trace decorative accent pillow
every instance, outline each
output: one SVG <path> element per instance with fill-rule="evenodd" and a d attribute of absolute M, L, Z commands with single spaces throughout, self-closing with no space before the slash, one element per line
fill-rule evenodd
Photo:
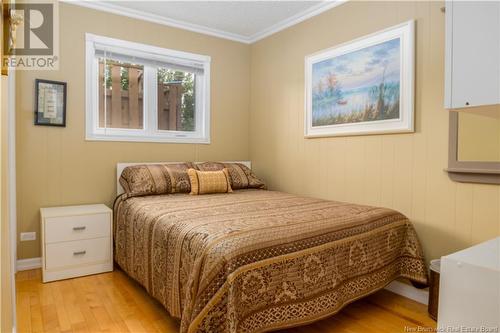
<path fill-rule="evenodd" d="M 162 164 L 140 165 L 129 166 L 124 169 L 119 180 L 125 192 L 129 197 L 136 196 L 177 193 L 182 192 L 187 193 L 191 190 L 189 178 L 187 170 L 194 167 L 193 163 L 187 162 L 188 163 L 168 164 Z"/>
<path fill-rule="evenodd" d="M 189 169 L 187 172 L 189 176 L 191 185 L 191 190 L 190 194 L 193 195 L 215 193 L 227 193 L 232 192 L 230 181 L 230 177 L 227 169 L 223 168 L 222 170 L 216 171 L 201 171 L 193 169 Z"/>
<path fill-rule="evenodd" d="M 221 170 L 227 168 L 228 172 L 230 176 L 231 186 L 233 190 L 243 189 L 248 188 L 256 188 L 265 189 L 266 187 L 265 183 L 261 180 L 246 166 L 240 163 L 232 163 L 210 162 L 204 162 L 196 165 L 198 170 L 205 171 L 212 171 Z"/>

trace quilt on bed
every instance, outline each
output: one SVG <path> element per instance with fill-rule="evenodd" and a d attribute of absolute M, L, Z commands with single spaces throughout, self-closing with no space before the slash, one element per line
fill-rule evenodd
<path fill-rule="evenodd" d="M 115 260 L 125 272 L 135 279 L 175 317 L 181 318 L 181 332 L 259 332 L 303 324 L 336 313 L 347 303 L 380 289 L 395 278 L 404 277 L 427 284 L 427 272 L 421 248 L 412 225 L 405 216 L 393 210 L 297 196 L 280 192 L 260 190 L 240 190 L 233 193 L 196 196 L 184 194 L 148 196 L 124 199 L 118 198 L 115 204 Z"/>

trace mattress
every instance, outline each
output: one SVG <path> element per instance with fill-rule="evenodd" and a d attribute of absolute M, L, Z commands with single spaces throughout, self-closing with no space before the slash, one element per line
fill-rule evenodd
<path fill-rule="evenodd" d="M 423 254 L 413 226 L 407 218 L 399 212 L 389 209 L 304 197 L 281 192 L 251 189 L 235 191 L 231 193 L 194 196 L 186 194 L 159 195 L 127 198 L 123 196 L 116 199 L 114 207 L 114 231 L 115 261 L 130 276 L 137 281 L 175 317 L 180 318 L 180 332 L 261 332 L 304 324 L 336 313 L 346 304 L 376 291 L 400 276 L 421 283 L 427 284 L 427 271 Z"/>

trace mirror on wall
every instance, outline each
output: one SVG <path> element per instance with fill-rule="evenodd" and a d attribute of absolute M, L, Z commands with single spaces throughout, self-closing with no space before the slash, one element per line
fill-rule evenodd
<path fill-rule="evenodd" d="M 497 106 L 483 107 L 475 111 L 471 111 L 467 110 L 458 112 L 458 161 L 465 161 L 494 162 L 500 162 L 500 105 Z"/>
<path fill-rule="evenodd" d="M 450 111 L 449 165 L 447 170 L 451 179 L 458 181 L 479 183 L 500 184 L 500 105 L 492 105 Z"/>

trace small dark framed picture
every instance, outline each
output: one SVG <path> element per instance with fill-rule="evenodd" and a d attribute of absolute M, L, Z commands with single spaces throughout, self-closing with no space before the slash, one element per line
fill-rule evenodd
<path fill-rule="evenodd" d="M 66 102 L 67 86 L 66 82 L 62 82 L 38 79 L 35 79 L 35 89 L 36 93 L 35 100 L 35 125 L 56 126 L 66 126 Z"/>

